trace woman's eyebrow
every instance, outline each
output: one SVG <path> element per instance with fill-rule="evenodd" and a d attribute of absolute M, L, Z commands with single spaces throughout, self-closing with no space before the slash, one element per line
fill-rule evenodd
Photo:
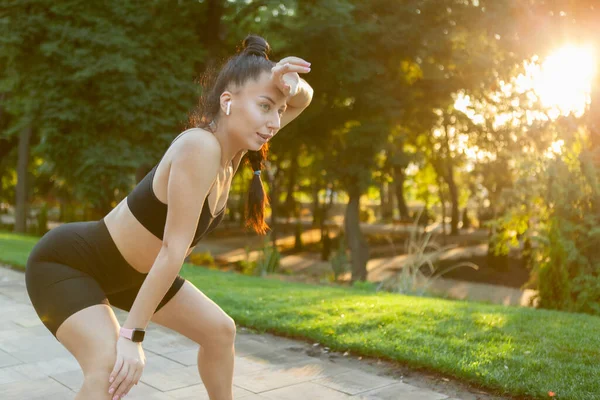
<path fill-rule="evenodd" d="M 268 96 L 262 95 L 258 97 L 262 97 L 270 101 L 274 105 L 276 104 L 274 100 Z"/>
<path fill-rule="evenodd" d="M 268 96 L 264 95 L 260 95 L 259 97 L 262 97 L 268 100 L 274 105 L 276 105 L 276 103 L 273 99 Z M 283 103 L 285 104 L 280 108 L 287 109 L 287 104 Z"/>

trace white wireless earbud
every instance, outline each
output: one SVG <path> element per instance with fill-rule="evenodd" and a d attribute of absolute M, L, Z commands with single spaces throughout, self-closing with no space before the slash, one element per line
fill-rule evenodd
<path fill-rule="evenodd" d="M 227 104 L 226 115 L 229 115 L 230 114 L 231 102 L 230 100 Z"/>

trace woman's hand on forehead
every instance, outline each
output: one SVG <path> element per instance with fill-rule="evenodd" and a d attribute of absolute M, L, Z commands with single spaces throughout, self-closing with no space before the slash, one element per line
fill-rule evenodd
<path fill-rule="evenodd" d="M 306 73 L 310 72 L 310 63 L 298 57 L 291 56 L 281 59 L 272 69 L 271 78 L 278 88 L 288 97 L 293 97 L 297 92 L 300 79 L 298 73 Z"/>
<path fill-rule="evenodd" d="M 289 64 L 293 64 L 305 67 L 310 67 L 311 63 L 298 57 L 293 56 L 289 56 L 282 59 L 277 63 L 277 65 L 289 63 Z"/>

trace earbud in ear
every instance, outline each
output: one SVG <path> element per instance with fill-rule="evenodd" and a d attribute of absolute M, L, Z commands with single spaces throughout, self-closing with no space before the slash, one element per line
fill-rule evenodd
<path fill-rule="evenodd" d="M 227 106 L 226 115 L 229 115 L 230 114 L 231 102 L 232 101 L 228 101 Z"/>

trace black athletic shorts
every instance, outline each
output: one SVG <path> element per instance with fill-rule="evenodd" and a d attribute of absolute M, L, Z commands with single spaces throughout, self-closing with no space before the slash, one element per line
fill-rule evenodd
<path fill-rule="evenodd" d="M 26 285 L 29 297 L 40 319 L 55 337 L 59 326 L 71 315 L 92 305 L 105 304 L 129 311 L 147 274 L 140 273 L 127 263 L 116 246 L 103 220 L 98 221 L 69 223 L 58 226 L 46 233 L 35 246 L 28 259 L 26 269 Z M 177 292 L 186 280 L 178 275 L 155 311 L 157 311 L 167 303 Z"/>

